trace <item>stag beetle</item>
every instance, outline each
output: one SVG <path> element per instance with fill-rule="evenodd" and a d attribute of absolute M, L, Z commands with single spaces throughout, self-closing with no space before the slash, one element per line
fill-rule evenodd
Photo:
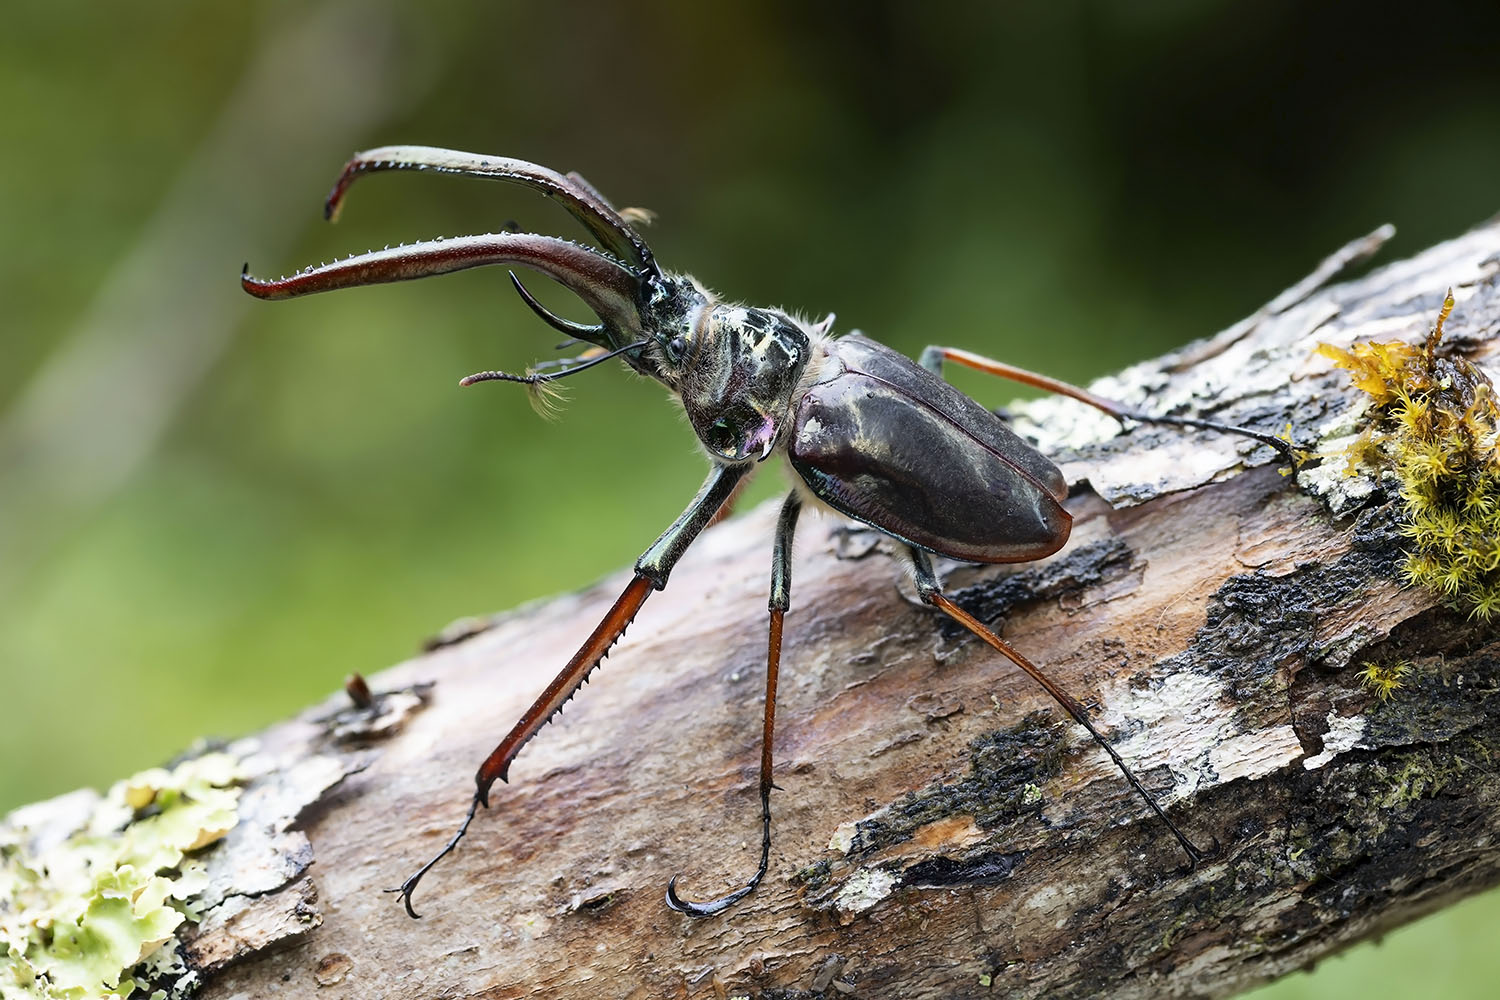
<path fill-rule="evenodd" d="M 505 781 L 514 757 L 578 690 L 654 591 L 663 589 L 678 559 L 759 463 L 776 454 L 786 462 L 794 488 L 782 504 L 775 534 L 760 778 L 761 848 L 757 869 L 744 885 L 720 898 L 697 903 L 678 896 L 675 876 L 665 889 L 668 907 L 697 918 L 721 912 L 751 892 L 767 873 L 770 852 L 773 727 L 783 619 L 789 607 L 792 540 L 803 507 L 824 507 L 886 535 L 906 547 L 921 600 L 948 615 L 1033 677 L 1102 747 L 1195 864 L 1204 856 L 1171 820 L 1074 700 L 1017 650 L 945 596 L 931 563 L 931 554 L 974 563 L 1014 563 L 1040 559 L 1062 548 L 1071 533 L 1066 482 L 1058 468 L 990 412 L 941 378 L 942 363 L 952 362 L 1081 400 L 1122 421 L 1157 422 L 1247 435 L 1292 458 L 1287 442 L 1258 431 L 1190 418 L 1147 415 L 1067 384 L 958 349 L 929 346 L 918 363 L 860 334 L 831 335 L 833 317 L 812 325 L 782 311 L 723 302 L 691 276 L 663 271 L 631 222 L 632 210 L 618 211 L 584 179 L 518 160 L 419 146 L 389 146 L 357 154 L 343 170 L 324 206 L 333 220 L 351 183 L 366 174 L 396 169 L 438 172 L 518 183 L 557 200 L 588 229 L 602 250 L 550 236 L 511 231 L 422 242 L 357 255 L 270 281 L 241 272 L 243 290 L 262 299 L 280 299 L 352 286 L 405 280 L 492 264 L 530 268 L 566 286 L 598 316 L 598 324 L 575 323 L 546 310 L 511 273 L 520 296 L 541 319 L 573 340 L 594 345 L 579 358 L 519 375 L 492 370 L 468 376 L 461 384 L 500 379 L 539 387 L 614 357 L 661 384 L 678 399 L 712 466 L 696 498 L 636 562 L 634 578 L 584 644 L 479 768 L 468 813 L 446 846 L 395 890 L 413 918 L 412 894 L 425 873 L 459 844 L 496 780 Z"/>

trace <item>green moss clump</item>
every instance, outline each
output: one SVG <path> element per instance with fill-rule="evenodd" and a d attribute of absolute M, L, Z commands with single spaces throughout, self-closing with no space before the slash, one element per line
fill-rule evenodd
<path fill-rule="evenodd" d="M 1381 701 L 1389 701 L 1396 690 L 1403 687 L 1403 680 L 1410 670 L 1410 664 L 1402 659 L 1389 664 L 1378 664 L 1366 661 L 1361 671 L 1361 678 L 1364 684 L 1378 695 Z"/>
<path fill-rule="evenodd" d="M 1443 324 L 1455 304 L 1450 290 L 1434 326 L 1422 346 L 1396 342 L 1355 344 L 1348 350 L 1324 344 L 1317 350 L 1351 373 L 1354 384 L 1374 400 L 1376 420 L 1347 455 L 1351 469 L 1372 464 L 1389 469 L 1398 481 L 1403 510 L 1403 531 L 1410 543 L 1403 570 L 1407 580 L 1441 595 L 1449 604 L 1482 621 L 1500 617 L 1500 429 L 1500 411 L 1493 386 L 1483 372 L 1467 360 L 1439 355 Z"/>
<path fill-rule="evenodd" d="M 191 854 L 223 837 L 237 823 L 239 764 L 229 755 L 213 752 L 182 763 L 171 770 L 153 769 L 116 784 L 65 837 L 55 840 L 47 817 L 24 809 L 0 821 L 0 997 L 10 1000 L 75 1000 L 130 997 L 141 985 L 130 973 L 172 967 L 170 952 L 177 927 L 198 917 L 192 902 L 207 886 L 207 873 Z M 30 813 L 41 830 L 27 826 Z"/>

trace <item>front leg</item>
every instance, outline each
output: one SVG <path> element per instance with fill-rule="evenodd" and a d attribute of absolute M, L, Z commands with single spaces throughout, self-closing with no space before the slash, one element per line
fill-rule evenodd
<path fill-rule="evenodd" d="M 508 781 L 508 768 L 517 754 L 576 692 L 627 628 L 651 592 L 663 589 L 676 562 L 711 520 L 752 465 L 716 466 L 691 504 L 637 561 L 634 578 L 590 636 L 480 767 L 476 775 L 476 791 L 464 821 L 442 850 L 392 892 L 399 892 L 409 917 L 419 917 L 412 907 L 412 894 L 423 876 L 460 843 L 481 804 L 487 808 L 489 791 L 496 780 Z"/>

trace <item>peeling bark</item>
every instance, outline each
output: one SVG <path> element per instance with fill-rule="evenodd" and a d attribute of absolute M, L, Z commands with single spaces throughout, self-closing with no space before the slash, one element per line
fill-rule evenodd
<path fill-rule="evenodd" d="M 1014 407 L 1015 425 L 1060 458 L 1072 488 L 1073 541 L 1054 558 L 1021 567 L 940 567 L 957 603 L 990 622 L 1081 700 L 1191 838 L 1218 851 L 1194 871 L 1101 751 L 1023 676 L 912 597 L 884 542 L 803 525 L 781 676 L 771 876 L 725 916 L 695 922 L 665 909 L 661 893 L 670 874 L 695 898 L 723 893 L 753 871 L 758 847 L 757 779 L 772 506 L 709 529 L 579 698 L 523 753 L 462 846 L 423 882 L 415 923 L 385 894 L 444 843 L 468 805 L 473 769 L 605 611 L 625 578 L 496 617 L 371 680 L 376 693 L 430 682 L 396 714 L 377 700 L 362 732 L 344 697 L 259 737 L 281 762 L 248 789 L 292 781 L 291 760 L 328 758 L 303 776 L 323 797 L 292 826 L 304 803 L 290 794 L 287 822 L 260 821 L 263 839 L 305 835 L 312 856 L 253 904 L 303 916 L 278 948 L 239 950 L 233 920 L 210 916 L 190 949 L 234 963 L 209 976 L 203 996 L 766 997 L 1227 996 L 1500 881 L 1500 627 L 1475 623 L 1400 582 L 1399 511 L 1386 484 L 1343 477 L 1333 461 L 1288 478 L 1254 442 L 1165 428 L 1119 429 L 1069 400 Z M 1458 298 L 1448 342 L 1493 372 L 1500 341 L 1500 224 L 1492 224 L 1355 281 L 1318 290 L 1303 284 L 1223 335 L 1103 381 L 1096 390 L 1162 413 L 1190 413 L 1292 434 L 1300 447 L 1336 449 L 1359 419 L 1358 395 L 1312 351 L 1317 342 L 1422 337 L 1450 285 Z M 1384 703 L 1358 681 L 1362 664 L 1409 661 L 1405 687 Z"/>

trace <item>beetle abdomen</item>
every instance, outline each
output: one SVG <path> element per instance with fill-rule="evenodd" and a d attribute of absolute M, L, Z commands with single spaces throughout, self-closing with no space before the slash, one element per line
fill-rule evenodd
<path fill-rule="evenodd" d="M 1072 519 L 1060 502 L 1066 495 L 1066 483 L 1057 467 L 1008 428 L 1001 420 L 934 374 L 896 352 L 864 337 L 852 336 L 828 344 L 827 377 L 810 387 L 798 402 L 789 448 L 790 463 L 816 496 L 839 512 L 925 549 L 964 561 L 991 563 L 1034 560 L 1058 550 L 1068 539 Z"/>

